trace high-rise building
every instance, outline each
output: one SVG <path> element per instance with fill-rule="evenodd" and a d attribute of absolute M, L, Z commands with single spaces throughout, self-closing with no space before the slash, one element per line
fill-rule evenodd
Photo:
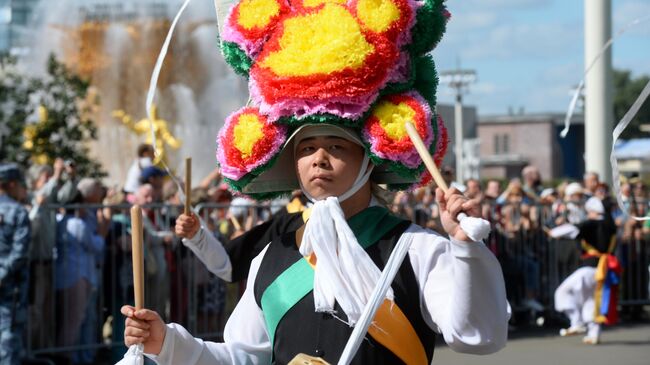
<path fill-rule="evenodd" d="M 27 38 L 29 26 L 33 20 L 32 18 L 33 12 L 40 0 L 0 0 L 0 52 L 4 52 L 19 53 L 24 52 L 27 42 Z"/>

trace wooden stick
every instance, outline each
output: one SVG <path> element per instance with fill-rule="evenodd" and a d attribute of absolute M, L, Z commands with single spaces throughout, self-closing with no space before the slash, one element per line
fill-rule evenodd
<path fill-rule="evenodd" d="M 446 183 L 431 156 L 429 152 L 416 129 L 411 122 L 406 122 L 405 127 L 408 134 L 416 149 L 432 176 L 437 185 L 446 193 L 449 189 Z"/>
<path fill-rule="evenodd" d="M 230 216 L 230 219 L 233 225 L 237 231 L 241 230 L 242 228 L 240 223 L 239 223 L 237 218 L 233 216 Z"/>
<path fill-rule="evenodd" d="M 142 213 L 141 209 L 139 205 L 134 205 L 131 209 L 131 223 L 132 227 L 131 231 L 132 239 L 132 255 L 133 277 L 135 304 L 136 309 L 142 309 L 144 306 L 144 267 L 143 244 Z"/>
<path fill-rule="evenodd" d="M 191 215 L 191 165 L 192 161 L 191 157 L 187 157 L 185 161 L 186 162 L 185 177 L 185 196 L 184 215 Z"/>

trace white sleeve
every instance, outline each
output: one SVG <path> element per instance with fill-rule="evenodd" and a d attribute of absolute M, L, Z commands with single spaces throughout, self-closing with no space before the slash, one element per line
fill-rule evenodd
<path fill-rule="evenodd" d="M 482 242 L 461 242 L 447 239 L 433 232 L 412 224 L 405 234 L 414 234 L 414 239 L 409 251 L 409 257 L 420 288 L 420 300 L 423 317 L 432 328 L 443 335 L 445 341 L 453 351 L 476 354 L 486 354 L 496 352 L 505 346 L 507 339 L 507 325 L 510 315 L 510 308 L 507 302 L 504 281 L 501 268 L 495 257 Z"/>
<path fill-rule="evenodd" d="M 207 268 L 212 273 L 224 281 L 231 282 L 232 278 L 232 267 L 230 259 L 222 243 L 212 234 L 208 232 L 203 228 L 200 228 L 198 232 L 191 238 L 182 240 L 183 244 L 191 250 Z"/>
<path fill-rule="evenodd" d="M 227 322 L 224 332 L 224 343 L 210 342 L 195 338 L 184 328 L 177 324 L 167 324 L 167 330 L 161 352 L 157 356 L 146 354 L 158 364 L 207 365 L 224 364 L 244 365 L 271 364 L 272 352 L 271 345 L 262 311 L 256 303 L 254 295 L 254 283 L 262 259 L 266 251 L 266 247 L 252 262 L 246 289 L 244 293 Z"/>

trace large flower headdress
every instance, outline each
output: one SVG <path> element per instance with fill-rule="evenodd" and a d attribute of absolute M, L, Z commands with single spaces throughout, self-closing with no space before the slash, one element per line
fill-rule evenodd
<path fill-rule="evenodd" d="M 450 16 L 442 0 L 242 0 L 231 7 L 222 31 L 222 50 L 226 60 L 236 72 L 248 78 L 251 105 L 231 114 L 218 136 L 217 158 L 223 175 L 234 190 L 257 199 L 271 198 L 298 188 L 291 159 L 281 153 L 289 142 L 292 131 L 306 124 L 327 123 L 351 128 L 357 132 L 376 168 L 371 179 L 394 189 L 405 189 L 428 181 L 423 164 L 405 130 L 405 122 L 412 122 L 437 162 L 441 162 L 446 150 L 447 138 L 444 124 L 435 111 L 438 80 L 433 60 L 428 54 L 440 40 Z"/>

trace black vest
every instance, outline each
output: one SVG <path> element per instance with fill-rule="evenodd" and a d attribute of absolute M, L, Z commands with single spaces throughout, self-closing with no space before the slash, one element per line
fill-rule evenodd
<path fill-rule="evenodd" d="M 299 353 L 321 357 L 333 365 L 338 361 L 353 329 L 331 315 L 314 311 L 313 293 L 310 292 L 288 311 L 277 326 L 273 347 L 274 359 L 273 364 L 286 364 Z M 432 359 L 435 343 L 435 334 L 423 320 L 420 308 L 420 293 L 413 269 L 407 254 L 392 284 L 396 302 L 413 326 L 425 349 L 429 363 Z M 254 293 L 257 304 L 261 309 L 261 299 L 267 287 L 282 273 L 302 257 L 298 250 L 295 239 L 295 231 L 272 240 L 261 263 L 254 285 Z M 351 364 L 401 364 L 404 363 L 389 350 L 367 334 Z M 403 222 L 390 231 L 376 243 L 368 248 L 367 253 L 382 271 L 399 238 L 411 222 Z M 346 319 L 345 314 L 337 303 L 335 308 L 339 317 Z"/>

